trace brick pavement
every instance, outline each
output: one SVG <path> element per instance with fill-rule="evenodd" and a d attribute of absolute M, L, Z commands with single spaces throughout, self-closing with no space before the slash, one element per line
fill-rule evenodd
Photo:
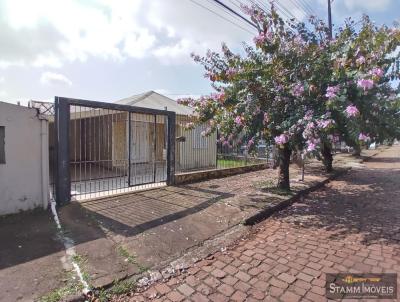
<path fill-rule="evenodd" d="M 163 283 L 155 284 L 143 292 L 130 297 L 117 298 L 126 301 L 230 301 L 325 301 L 325 273 L 336 272 L 391 272 L 400 273 L 400 147 L 397 145 L 373 158 L 365 164 L 365 168 L 354 170 L 340 179 L 332 182 L 322 189 L 311 194 L 291 207 L 275 215 L 257 226 L 252 234 L 224 252 L 219 252 L 197 263 L 186 272 Z"/>

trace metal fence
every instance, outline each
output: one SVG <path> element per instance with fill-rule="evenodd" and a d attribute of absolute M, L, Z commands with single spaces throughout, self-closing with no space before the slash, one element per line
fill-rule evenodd
<path fill-rule="evenodd" d="M 157 110 L 114 104 L 71 99 L 56 98 L 56 111 L 55 120 L 50 123 L 50 129 L 54 134 L 50 145 L 52 161 L 56 162 L 51 172 L 55 185 L 57 200 L 62 202 L 67 201 L 71 198 L 80 199 L 85 199 L 98 197 L 157 186 L 168 182 L 173 183 L 174 168 L 173 157 L 175 129 L 175 114 L 169 111 Z"/>
<path fill-rule="evenodd" d="M 216 169 L 222 169 L 240 167 L 264 163 L 268 163 L 268 157 L 266 145 L 259 145 L 255 154 L 249 154 L 245 144 L 234 143 L 233 146 L 228 146 L 218 143 L 218 132 L 214 132 L 206 136 L 207 125 L 203 124 L 192 126 L 195 121 L 194 116 L 176 115 L 176 142 L 175 161 L 176 173 L 183 173 L 197 171 Z"/>
<path fill-rule="evenodd" d="M 250 152 L 245 144 L 241 143 L 232 143 L 231 145 L 227 145 L 219 142 L 217 144 L 217 168 L 222 169 L 236 167 L 247 166 L 260 164 L 267 163 L 271 162 L 272 153 L 266 145 L 262 143 L 257 146 Z"/>
<path fill-rule="evenodd" d="M 187 126 L 195 121 L 194 116 L 177 115 L 173 112 L 115 104 L 64 98 L 56 98 L 54 109 L 47 117 L 49 121 L 49 139 L 50 177 L 54 195 L 59 203 L 68 202 L 71 198 L 81 200 L 154 187 L 161 184 L 172 183 L 175 174 L 188 172 L 240 167 L 269 162 L 265 146 L 258 146 L 258 154 L 249 154 L 245 146 L 237 144 L 228 147 L 218 142 L 218 133 L 204 135 L 206 125 Z"/>

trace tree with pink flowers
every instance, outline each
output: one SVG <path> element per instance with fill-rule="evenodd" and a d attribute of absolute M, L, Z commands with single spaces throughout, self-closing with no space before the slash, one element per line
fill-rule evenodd
<path fill-rule="evenodd" d="M 330 80 L 335 89 L 333 93 L 328 89 L 326 95 L 328 99 L 327 109 L 331 111 L 336 124 L 336 132 L 350 145 L 359 153 L 362 145 L 367 145 L 372 142 L 382 142 L 386 140 L 392 140 L 400 137 L 399 132 L 396 104 L 398 91 L 392 87 L 391 81 L 399 78 L 399 57 L 398 48 L 400 44 L 400 32 L 398 28 L 390 28 L 386 26 L 379 27 L 373 24 L 368 17 L 364 16 L 361 21 L 356 23 L 348 21 L 338 32 L 331 46 L 332 60 L 331 64 L 333 72 Z"/>
<path fill-rule="evenodd" d="M 194 60 L 202 64 L 206 71 L 205 77 L 209 79 L 216 92 L 198 99 L 182 99 L 180 102 L 193 107 L 199 123 L 208 123 L 206 134 L 218 130 L 221 135 L 220 140 L 225 145 L 230 145 L 235 141 L 242 140 L 251 150 L 260 139 L 277 146 L 279 153 L 279 166 L 278 189 L 290 189 L 289 174 L 290 157 L 294 150 L 317 155 L 321 154 L 328 171 L 332 166 L 331 144 L 337 137 L 348 138 L 355 141 L 373 139 L 376 131 L 362 125 L 368 123 L 369 116 L 360 104 L 380 93 L 379 98 L 385 98 L 390 90 L 385 79 L 391 76 L 398 76 L 398 69 L 389 70 L 398 57 L 386 58 L 385 55 L 390 54 L 399 41 L 399 30 L 390 31 L 388 28 L 367 30 L 374 38 L 376 50 L 373 57 L 360 43 L 365 31 L 355 32 L 349 23 L 339 31 L 335 40 L 329 40 L 328 29 L 323 22 L 311 17 L 308 25 L 282 19 L 273 6 L 269 14 L 255 6 L 242 8 L 258 27 L 258 34 L 254 39 L 254 45 L 244 44 L 245 56 L 236 55 L 223 43 L 222 53 L 208 51 L 205 57 L 193 55 Z M 370 25 L 365 18 L 362 29 Z M 376 100 L 368 103 L 367 107 L 380 102 Z M 381 41 L 389 37 L 388 45 Z M 358 131 L 357 138 L 352 134 Z"/>

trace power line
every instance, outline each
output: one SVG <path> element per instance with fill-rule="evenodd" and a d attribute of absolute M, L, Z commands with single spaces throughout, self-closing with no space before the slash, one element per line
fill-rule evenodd
<path fill-rule="evenodd" d="M 229 15 L 233 17 L 233 19 L 240 21 L 239 23 L 243 23 L 244 21 L 236 15 L 230 11 L 225 9 L 225 8 L 216 3 L 215 1 L 211 0 L 207 0 L 210 4 L 214 6 L 223 11 Z M 252 26 L 246 22 L 245 25 L 248 26 Z"/>
<path fill-rule="evenodd" d="M 219 0 L 212 0 L 229 11 L 246 22 L 250 25 L 254 27 L 256 29 L 258 29 L 256 25 L 252 22 L 247 19 L 237 12 L 230 7 Z"/>
<path fill-rule="evenodd" d="M 201 4 L 194 0 L 188 0 L 195 4 L 212 13 L 218 16 L 226 21 L 251 34 L 252 35 L 254 35 L 254 33 L 250 31 L 238 24 L 227 18 L 220 14 L 219 14 L 211 9 Z"/>
<path fill-rule="evenodd" d="M 308 15 L 308 13 L 301 5 L 298 1 L 294 0 L 288 0 L 295 6 L 293 7 L 297 7 L 301 12 L 305 14 L 306 17 Z"/>
<path fill-rule="evenodd" d="M 297 20 L 297 18 L 288 10 L 287 10 L 285 6 L 280 3 L 281 2 L 276 1 L 277 8 L 281 8 L 279 10 L 289 19 L 293 19 Z"/>
<path fill-rule="evenodd" d="M 299 0 L 300 2 L 304 4 L 304 5 L 308 10 L 311 14 L 311 15 L 315 15 L 315 16 L 317 15 L 313 8 L 310 6 L 306 0 Z"/>

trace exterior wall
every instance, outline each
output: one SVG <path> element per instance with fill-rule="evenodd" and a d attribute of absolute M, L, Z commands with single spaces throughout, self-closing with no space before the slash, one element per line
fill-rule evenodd
<path fill-rule="evenodd" d="M 0 102 L 0 126 L 5 126 L 5 153 L 6 159 L 5 164 L 0 164 L 0 215 L 15 213 L 24 210 L 47 206 L 49 192 L 48 173 L 48 126 L 47 121 L 43 121 L 38 118 L 36 110 L 11 104 Z"/>
<path fill-rule="evenodd" d="M 203 170 L 204 169 L 216 168 L 217 147 L 216 143 L 217 137 L 215 132 L 208 136 L 204 137 L 200 133 L 205 130 L 206 126 L 204 125 L 199 125 L 192 129 L 187 131 L 184 127 L 185 124 L 191 121 L 190 117 L 182 116 L 177 116 L 178 123 L 176 129 L 176 137 L 184 137 L 184 141 L 176 142 L 176 161 L 177 171 Z"/>

